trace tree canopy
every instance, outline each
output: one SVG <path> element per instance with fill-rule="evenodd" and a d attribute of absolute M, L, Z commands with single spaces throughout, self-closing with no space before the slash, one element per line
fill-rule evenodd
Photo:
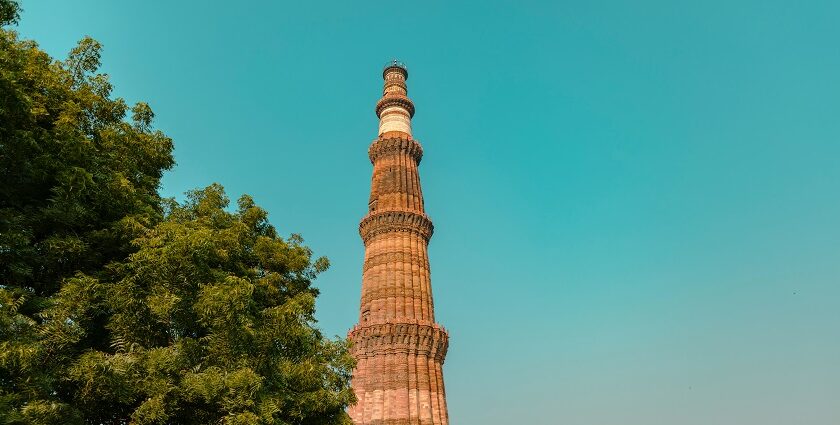
<path fill-rule="evenodd" d="M 298 235 L 282 238 L 250 197 L 242 196 L 232 212 L 223 188 L 216 184 L 189 193 L 184 203 L 159 197 L 158 189 L 163 172 L 174 166 L 171 139 L 151 125 L 155 114 L 142 102 L 129 107 L 122 98 L 114 98 L 108 76 L 99 72 L 101 45 L 85 37 L 63 62 L 54 60 L 32 41 L 21 40 L 14 31 L 0 29 L 0 321 L 0 424 L 214 424 L 349 424 L 344 408 L 355 400 L 348 384 L 352 365 L 345 341 L 325 338 L 316 328 L 313 279 L 329 265 L 325 258 L 315 258 Z M 3 25 L 17 22 L 19 9 L 15 1 L 0 0 L 0 19 Z"/>
<path fill-rule="evenodd" d="M 20 9 L 17 0 L 0 0 L 0 26 L 9 24 L 13 24 L 17 23 L 19 16 Z"/>

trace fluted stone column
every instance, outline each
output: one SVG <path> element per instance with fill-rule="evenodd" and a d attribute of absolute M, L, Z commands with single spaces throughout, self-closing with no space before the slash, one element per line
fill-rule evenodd
<path fill-rule="evenodd" d="M 377 102 L 376 113 L 380 120 L 378 137 L 371 145 L 368 153 L 373 166 L 373 173 L 368 213 L 361 221 L 359 229 L 365 248 L 359 323 L 348 333 L 353 345 L 352 352 L 357 361 L 352 383 L 359 402 L 348 410 L 356 425 L 435 425 L 448 423 L 442 367 L 448 347 L 448 334 L 435 320 L 427 246 L 433 232 L 432 222 L 425 214 L 418 168 L 423 153 L 421 145 L 412 137 L 411 120 L 414 114 L 414 105 L 408 97 L 406 83 L 408 72 L 405 66 L 396 61 L 385 67 L 383 97 Z"/>

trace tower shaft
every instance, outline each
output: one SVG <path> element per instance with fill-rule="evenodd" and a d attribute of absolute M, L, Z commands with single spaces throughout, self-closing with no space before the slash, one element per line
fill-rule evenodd
<path fill-rule="evenodd" d="M 423 153 L 421 145 L 412 137 L 411 127 L 414 105 L 407 96 L 407 68 L 395 61 L 383 70 L 384 85 L 383 96 L 377 103 L 376 111 L 380 120 L 378 137 L 370 146 L 368 153 L 374 167 L 367 215 L 361 220 L 359 231 L 365 246 L 359 323 L 348 333 L 353 345 L 352 352 L 357 362 L 352 383 L 359 402 L 348 411 L 356 425 L 427 425 L 448 424 L 442 367 L 448 347 L 448 333 L 435 322 L 427 246 L 433 232 L 432 222 L 425 214 L 418 168 Z"/>

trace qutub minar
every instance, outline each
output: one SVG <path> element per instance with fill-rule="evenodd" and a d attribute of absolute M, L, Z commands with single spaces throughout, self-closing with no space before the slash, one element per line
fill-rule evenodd
<path fill-rule="evenodd" d="M 407 96 L 408 69 L 401 63 L 393 60 L 383 70 L 384 92 L 376 107 L 379 124 L 379 135 L 370 146 L 368 153 L 373 166 L 373 173 L 368 214 L 361 220 L 359 231 L 365 246 L 359 323 L 349 332 L 353 355 L 358 362 L 351 381 L 359 402 L 348 410 L 355 425 L 433 425 L 449 423 L 445 395 L 442 367 L 448 347 L 448 333 L 435 322 L 427 246 L 433 232 L 433 224 L 425 213 L 418 171 L 418 165 L 423 153 L 421 145 L 412 137 L 411 119 L 415 112 L 413 103 Z"/>

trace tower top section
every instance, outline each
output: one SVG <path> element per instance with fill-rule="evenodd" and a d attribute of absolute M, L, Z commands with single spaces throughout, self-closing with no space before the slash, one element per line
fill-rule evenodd
<path fill-rule="evenodd" d="M 411 120 L 415 111 L 413 102 L 408 97 L 408 88 L 406 82 L 408 75 L 408 70 L 404 63 L 394 59 L 386 64 L 383 70 L 383 78 L 384 82 L 383 95 L 377 103 L 375 109 L 377 116 L 380 120 L 379 127 L 379 135 L 389 132 L 399 132 L 404 134 L 407 138 L 411 139 Z"/>
<path fill-rule="evenodd" d="M 394 60 L 387 62 L 383 68 L 383 78 L 386 78 L 387 73 L 390 71 L 399 71 L 404 75 L 404 79 L 407 80 L 408 78 L 408 69 L 405 63 L 396 59 L 392 59 Z"/>

